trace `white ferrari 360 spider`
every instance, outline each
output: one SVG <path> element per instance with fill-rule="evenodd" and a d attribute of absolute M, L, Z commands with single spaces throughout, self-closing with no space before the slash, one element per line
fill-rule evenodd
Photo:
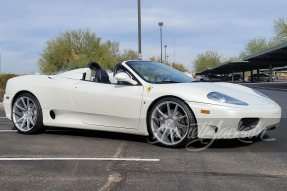
<path fill-rule="evenodd" d="M 281 116 L 281 107 L 266 96 L 255 90 L 239 85 L 228 83 L 201 83 L 196 81 L 191 77 L 163 64 L 149 61 L 126 61 L 116 65 L 113 72 L 108 74 L 95 62 L 89 63 L 87 67 L 70 71 L 57 75 L 29 75 L 13 78 L 8 81 L 4 98 L 4 104 L 6 115 L 14 124 L 20 133 L 29 134 L 44 131 L 46 126 L 50 126 L 96 130 L 109 131 L 150 136 L 156 142 L 169 147 L 175 147 L 184 145 L 195 136 L 199 138 L 217 139 L 228 138 L 241 138 L 255 136 L 268 129 L 273 129 L 278 126 Z"/>

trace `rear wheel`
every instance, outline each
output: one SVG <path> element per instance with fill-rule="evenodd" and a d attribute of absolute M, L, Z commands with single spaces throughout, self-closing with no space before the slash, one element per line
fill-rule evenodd
<path fill-rule="evenodd" d="M 160 100 L 153 106 L 150 113 L 148 117 L 148 125 L 150 136 L 153 140 L 162 145 L 168 147 L 177 147 L 184 146 L 189 139 L 194 138 L 196 127 L 195 118 L 192 112 L 185 102 L 179 99 L 171 97 L 167 97 Z"/>
<path fill-rule="evenodd" d="M 16 97 L 16 98 L 13 103 L 12 110 L 12 116 L 13 122 L 19 133 L 28 134 L 38 133 L 44 131 L 43 119 L 41 106 L 36 98 L 36 97 L 29 93 L 24 93 Z"/>

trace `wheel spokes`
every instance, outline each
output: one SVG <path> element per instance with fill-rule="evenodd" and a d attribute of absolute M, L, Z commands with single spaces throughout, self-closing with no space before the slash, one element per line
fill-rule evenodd
<path fill-rule="evenodd" d="M 35 123 L 33 119 L 32 118 L 31 116 L 29 119 L 33 126 L 35 125 Z"/>
<path fill-rule="evenodd" d="M 177 136 L 181 139 L 182 139 L 182 137 L 179 132 L 178 128 L 176 127 L 174 130 Z"/>
<path fill-rule="evenodd" d="M 176 102 L 170 101 L 166 101 L 161 103 L 153 110 L 151 117 L 151 126 L 154 137 L 160 142 L 166 145 L 175 145 L 183 141 L 185 138 L 188 132 L 189 124 L 189 116 L 188 116 L 186 111 L 181 105 Z"/>
<path fill-rule="evenodd" d="M 167 127 L 162 135 L 161 140 L 162 142 L 163 140 L 166 136 L 166 134 L 168 130 Z"/>
<path fill-rule="evenodd" d="M 174 133 L 173 135 L 173 131 L 174 130 L 170 129 L 170 135 L 171 141 L 174 145 L 174 135 L 173 137 Z"/>
<path fill-rule="evenodd" d="M 176 117 L 176 114 L 178 109 L 178 105 L 176 105 L 173 113 L 173 117 Z"/>
<path fill-rule="evenodd" d="M 13 117 L 13 121 L 16 127 L 21 131 L 30 131 L 36 125 L 37 115 L 37 107 L 33 100 L 28 97 L 19 97 L 15 102 L 13 106 L 13 111 L 12 113 Z"/>
<path fill-rule="evenodd" d="M 20 127 L 22 128 L 20 129 L 23 129 L 27 119 L 24 119 L 23 122 L 22 122 Z"/>
<path fill-rule="evenodd" d="M 17 123 L 24 119 L 24 116 L 23 116 L 19 119 L 18 119 L 16 123 Z"/>
<path fill-rule="evenodd" d="M 166 129 L 166 127 L 162 125 L 160 128 L 156 129 L 156 132 L 160 131 L 164 129 Z"/>
<path fill-rule="evenodd" d="M 152 117 L 152 119 L 158 122 L 162 122 L 163 120 L 164 119 L 155 118 L 157 117 Z"/>
<path fill-rule="evenodd" d="M 169 102 L 167 102 L 167 113 L 168 117 L 171 117 L 171 111 Z"/>
<path fill-rule="evenodd" d="M 25 111 L 25 108 L 24 108 L 20 106 L 16 103 L 15 102 L 16 107 L 24 111 Z"/>
<path fill-rule="evenodd" d="M 25 109 L 26 110 L 27 110 L 27 106 L 23 97 L 21 99 L 23 105 Z"/>
<path fill-rule="evenodd" d="M 167 115 L 162 112 L 159 108 L 157 108 L 157 112 L 164 118 L 167 119 L 169 117 Z"/>
<path fill-rule="evenodd" d="M 187 128 L 189 126 L 182 124 L 181 124 L 177 122 L 176 125 L 177 126 L 181 128 Z"/>

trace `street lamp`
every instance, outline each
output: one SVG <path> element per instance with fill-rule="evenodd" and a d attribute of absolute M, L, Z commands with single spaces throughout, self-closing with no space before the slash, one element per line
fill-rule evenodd
<path fill-rule="evenodd" d="M 160 33 L 161 47 L 161 63 L 162 61 L 162 30 L 163 22 L 159 22 L 158 24 L 160 27 Z"/>
<path fill-rule="evenodd" d="M 140 0 L 138 0 L 138 56 L 140 61 L 142 59 L 141 46 L 141 10 L 140 6 L 141 8 Z"/>
<path fill-rule="evenodd" d="M 168 62 L 168 59 L 169 55 L 167 55 L 167 63 L 169 66 Z M 172 66 L 171 65 L 171 67 L 172 67 Z"/>
<path fill-rule="evenodd" d="M 164 45 L 165 50 L 165 63 L 167 63 L 167 60 L 166 59 L 167 59 L 166 55 L 166 51 L 167 45 Z"/>

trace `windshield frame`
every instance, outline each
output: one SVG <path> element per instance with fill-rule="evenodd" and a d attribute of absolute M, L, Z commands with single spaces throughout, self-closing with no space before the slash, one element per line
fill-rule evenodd
<path fill-rule="evenodd" d="M 155 84 L 162 84 L 179 83 L 187 83 L 194 82 L 197 80 L 192 77 L 184 73 L 169 66 L 159 62 L 150 61 L 146 61 L 138 60 L 140 61 L 134 60 L 132 61 L 126 61 L 125 64 L 133 71 L 143 80 L 148 83 Z M 183 79 L 184 77 L 186 81 L 178 81 L 180 82 L 172 81 L 161 81 L 159 82 L 151 81 L 147 79 L 133 67 L 132 63 L 141 63 L 146 64 L 151 63 L 159 65 L 159 67 L 163 66 L 164 67 L 169 67 L 170 69 L 167 70 L 173 70 L 172 72 L 176 72 L 174 74 L 178 77 L 182 77 L 183 75 Z M 164 70 L 164 68 L 161 70 L 168 71 L 166 70 Z"/>

